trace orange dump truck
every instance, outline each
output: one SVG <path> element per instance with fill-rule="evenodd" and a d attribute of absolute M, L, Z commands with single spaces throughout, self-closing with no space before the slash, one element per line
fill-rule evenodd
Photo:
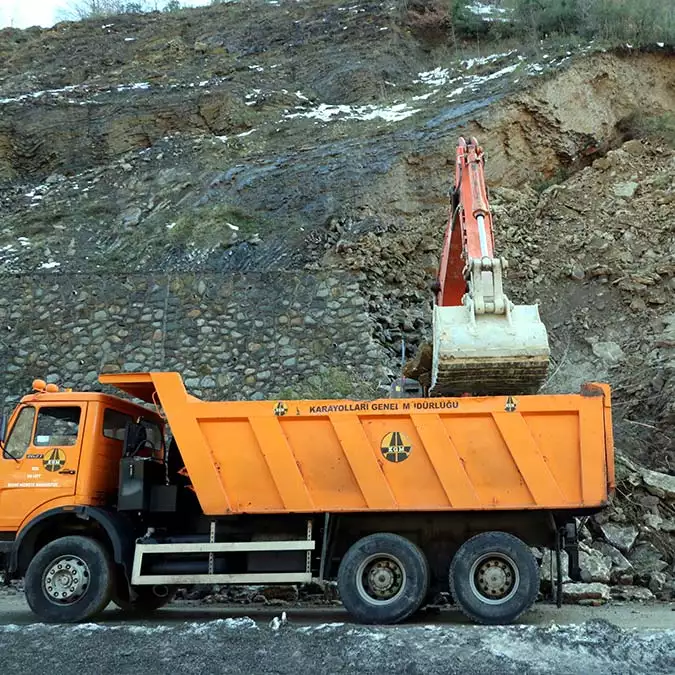
<path fill-rule="evenodd" d="M 177 372 L 101 375 L 100 380 L 149 405 L 106 394 L 65 391 L 39 381 L 3 424 L 0 470 L 0 552 L 10 577 L 24 577 L 27 600 L 35 613 L 48 622 L 89 620 L 112 601 L 127 610 L 154 610 L 169 601 L 178 587 L 202 584 L 297 584 L 336 579 L 341 599 L 356 621 L 393 624 L 413 614 L 437 591 L 449 590 L 456 604 L 473 620 L 486 623 L 510 623 L 532 606 L 540 586 L 538 563 L 529 547 L 542 546 L 570 552 L 572 577 L 576 568 L 576 519 L 605 507 L 614 485 L 610 390 L 605 384 L 587 384 L 579 394 L 445 398 L 394 398 L 369 401 L 333 400 L 311 401 L 204 402 L 188 394 Z"/>

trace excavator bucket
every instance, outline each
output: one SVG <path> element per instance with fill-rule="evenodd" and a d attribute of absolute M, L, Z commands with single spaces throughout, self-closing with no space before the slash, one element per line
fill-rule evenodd
<path fill-rule="evenodd" d="M 489 313 L 476 315 L 471 306 L 464 305 L 456 307 L 435 307 L 433 317 L 433 351 L 430 396 L 491 395 L 512 395 L 536 393 L 547 377 L 549 358 L 549 348 L 546 328 L 540 319 L 537 305 L 510 305 L 508 311 L 502 314 Z"/>

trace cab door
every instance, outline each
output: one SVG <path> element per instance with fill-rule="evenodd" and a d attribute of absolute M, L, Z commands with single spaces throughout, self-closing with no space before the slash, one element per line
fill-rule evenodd
<path fill-rule="evenodd" d="M 75 495 L 86 410 L 86 405 L 82 404 L 44 402 L 46 403 L 23 405 L 14 417 L 14 422 L 2 452 L 0 463 L 0 531 L 15 531 L 29 514 L 46 502 Z"/>

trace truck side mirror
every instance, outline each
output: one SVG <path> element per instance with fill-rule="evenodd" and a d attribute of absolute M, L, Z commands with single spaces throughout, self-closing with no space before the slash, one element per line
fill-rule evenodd
<path fill-rule="evenodd" d="M 7 433 L 8 416 L 7 412 L 3 411 L 0 418 L 0 444 L 4 445 L 5 441 L 6 431 Z"/>

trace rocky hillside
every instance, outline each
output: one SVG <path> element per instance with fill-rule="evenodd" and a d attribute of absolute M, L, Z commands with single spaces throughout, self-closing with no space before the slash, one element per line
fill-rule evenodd
<path fill-rule="evenodd" d="M 38 374 L 71 386 L 94 387 L 97 372 L 172 367 L 184 373 L 193 392 L 206 397 L 370 396 L 397 371 L 402 339 L 410 356 L 430 335 L 432 280 L 445 226 L 449 180 L 458 135 L 475 134 L 486 149 L 498 250 L 511 262 L 506 292 L 516 301 L 539 302 L 554 352 L 547 391 L 576 391 L 584 380 L 605 380 L 613 384 L 617 447 L 622 455 L 672 478 L 675 473 L 675 121 L 675 62 L 673 49 L 660 43 L 642 50 L 573 43 L 442 47 L 412 32 L 399 6 L 388 3 L 249 1 L 169 14 L 61 24 L 49 30 L 0 30 L 0 261 L 4 292 L 0 300 L 0 354 L 6 367 L 1 396 L 12 403 Z M 673 569 L 673 495 L 661 487 L 648 489 L 640 466 L 627 472 L 621 491 L 635 507 L 611 512 L 615 523 L 638 528 L 630 546 L 655 546 L 659 575 Z M 600 523 L 589 534 L 612 546 Z"/>

